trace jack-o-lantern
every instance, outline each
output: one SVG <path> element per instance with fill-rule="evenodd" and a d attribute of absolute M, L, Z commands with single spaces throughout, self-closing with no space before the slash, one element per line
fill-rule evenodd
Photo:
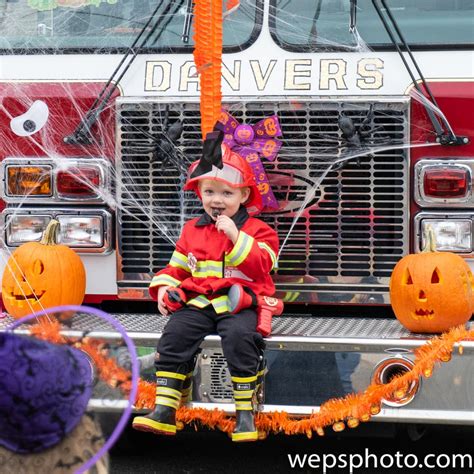
<path fill-rule="evenodd" d="M 393 270 L 390 282 L 390 292 L 391 304 L 395 314 L 400 323 L 412 332 L 425 333 L 436 333 L 443 332 L 452 327 L 466 323 L 472 315 L 474 302 L 473 277 L 468 265 L 462 257 L 450 252 L 439 252 L 435 250 L 434 234 L 431 228 L 427 233 L 425 247 L 421 253 L 407 255 L 398 262 Z"/>
<path fill-rule="evenodd" d="M 13 252 L 9 259 L 2 278 L 2 298 L 5 308 L 12 317 L 17 318 L 55 306 L 64 305 L 80 305 L 84 299 L 86 278 L 84 266 L 80 258 L 73 250 L 66 246 L 57 244 L 57 237 L 59 230 L 59 221 L 51 220 L 44 233 L 41 242 L 29 242 L 22 245 Z"/>

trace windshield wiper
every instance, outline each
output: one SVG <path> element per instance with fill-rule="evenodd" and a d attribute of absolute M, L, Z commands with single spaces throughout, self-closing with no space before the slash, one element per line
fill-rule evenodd
<path fill-rule="evenodd" d="M 425 103 L 423 105 L 436 133 L 437 138 L 437 142 L 443 145 L 464 145 L 469 143 L 468 137 L 455 135 L 447 119 L 442 114 L 441 119 L 442 125 L 436 115 Z M 385 0 L 380 0 L 399 38 L 400 42 L 408 54 L 417 71 L 422 82 L 423 86 L 431 101 L 438 109 L 440 109 L 412 53 L 410 48 L 403 35 Z M 424 97 L 424 93 L 414 76 L 412 71 L 387 21 L 384 17 L 381 9 L 376 0 L 372 0 L 373 5 L 385 29 L 402 60 L 405 67 L 411 78 L 416 90 Z M 351 0 L 351 26 L 355 27 L 355 13 L 357 0 Z"/>
<path fill-rule="evenodd" d="M 161 24 L 170 11 L 173 2 L 169 2 L 164 10 L 158 17 L 148 33 L 144 39 L 141 39 L 154 19 L 162 5 L 164 0 L 161 0 L 153 11 L 145 24 L 141 29 L 132 44 L 129 48 L 93 103 L 83 117 L 73 133 L 63 138 L 64 142 L 71 145 L 91 145 L 94 141 L 92 135 L 91 129 L 106 106 L 112 95 L 117 88 L 121 80 L 132 64 L 140 51 Z M 156 36 L 154 43 L 157 41 L 169 23 L 170 19 L 168 19 Z M 176 9 L 171 13 L 170 18 L 179 10 L 185 0 L 181 0 L 176 3 Z M 120 74 L 120 70 L 130 55 L 132 55 Z M 119 74 L 115 81 L 114 81 L 116 74 Z"/>
<path fill-rule="evenodd" d="M 183 27 L 182 37 L 181 38 L 183 43 L 187 44 L 189 43 L 189 39 L 191 26 L 193 15 L 193 0 L 187 0 L 187 4 L 184 22 Z"/>
<path fill-rule="evenodd" d="M 354 33 L 356 29 L 357 17 L 357 0 L 350 0 L 350 21 L 349 32 Z"/>

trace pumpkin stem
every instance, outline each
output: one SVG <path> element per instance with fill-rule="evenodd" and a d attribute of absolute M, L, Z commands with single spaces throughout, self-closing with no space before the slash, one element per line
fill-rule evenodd
<path fill-rule="evenodd" d="M 44 245 L 57 245 L 58 241 L 58 237 L 60 229 L 60 224 L 56 219 L 52 219 L 48 224 L 44 232 L 40 243 Z"/>
<path fill-rule="evenodd" d="M 428 225 L 425 230 L 423 234 L 424 240 L 425 240 L 425 244 L 422 249 L 423 254 L 424 253 L 431 252 L 436 252 L 436 240 L 435 236 L 434 231 L 431 225 Z"/>

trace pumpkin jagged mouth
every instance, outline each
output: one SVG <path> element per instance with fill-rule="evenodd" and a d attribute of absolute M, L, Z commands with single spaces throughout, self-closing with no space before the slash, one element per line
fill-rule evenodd
<path fill-rule="evenodd" d="M 417 309 L 413 314 L 412 312 L 412 316 L 415 320 L 428 319 L 430 320 L 434 318 L 434 310 L 421 309 Z"/>
<path fill-rule="evenodd" d="M 44 290 L 34 294 L 26 294 L 16 295 L 10 294 L 6 296 L 10 299 L 13 299 L 20 303 L 24 301 L 32 302 L 36 302 L 40 300 L 41 298 L 45 293 L 45 291 Z"/>

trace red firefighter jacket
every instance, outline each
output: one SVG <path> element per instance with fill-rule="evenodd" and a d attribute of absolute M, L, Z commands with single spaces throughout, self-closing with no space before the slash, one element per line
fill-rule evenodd
<path fill-rule="evenodd" d="M 235 244 L 222 232 L 218 231 L 213 220 L 205 213 L 199 218 L 194 218 L 185 224 L 175 249 L 167 266 L 156 274 L 150 283 L 150 295 L 156 300 L 159 287 L 164 285 L 183 288 L 188 296 L 187 304 L 202 308 L 211 304 L 218 314 L 228 311 L 227 297 L 224 290 L 237 282 L 251 289 L 257 295 L 272 296 L 275 290 L 270 271 L 276 267 L 278 248 L 278 237 L 276 232 L 261 220 L 249 216 L 244 206 L 242 206 L 232 218 L 239 230 L 238 238 Z"/>

